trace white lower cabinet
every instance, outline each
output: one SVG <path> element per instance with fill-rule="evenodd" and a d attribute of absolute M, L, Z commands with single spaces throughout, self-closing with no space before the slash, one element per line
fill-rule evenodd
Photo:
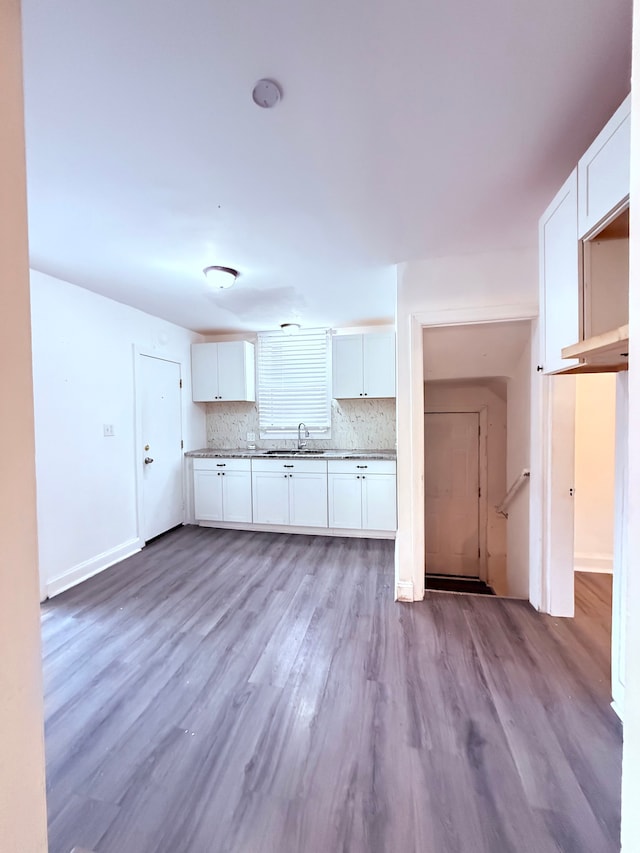
<path fill-rule="evenodd" d="M 366 461 L 356 460 L 336 460 L 328 462 L 329 527 L 339 529 L 355 529 L 385 531 L 396 531 L 396 462 L 375 460 Z"/>
<path fill-rule="evenodd" d="M 251 464 L 249 459 L 200 459 L 196 458 L 193 465 L 194 473 L 194 514 L 197 521 L 219 521 L 247 523 L 252 522 L 251 487 Z"/>
<path fill-rule="evenodd" d="M 397 530 L 396 505 L 396 476 L 388 474 L 374 474 L 366 474 L 362 482 L 362 528 L 366 530 Z"/>
<path fill-rule="evenodd" d="M 362 529 L 362 489 L 360 479 L 353 473 L 333 473 L 329 470 L 328 477 L 329 505 L 329 524 L 330 528 Z"/>
<path fill-rule="evenodd" d="M 253 523 L 315 527 L 327 527 L 327 464 L 325 460 L 255 459 L 253 463 Z"/>
<path fill-rule="evenodd" d="M 381 534 L 396 531 L 396 465 L 394 461 L 376 460 L 270 459 L 193 458 L 194 512 L 196 520 L 203 523 L 225 522 L 246 525 L 256 524 L 282 527 L 327 528 L 339 531 L 376 531 Z"/>
<path fill-rule="evenodd" d="M 252 476 L 253 496 L 253 523 L 285 525 L 289 523 L 289 486 L 287 474 L 280 471 L 254 471 Z"/>

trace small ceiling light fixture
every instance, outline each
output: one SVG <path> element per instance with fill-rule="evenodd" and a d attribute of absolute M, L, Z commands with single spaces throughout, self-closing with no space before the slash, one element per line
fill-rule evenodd
<path fill-rule="evenodd" d="M 238 271 L 232 268 L 218 265 L 204 267 L 203 272 L 209 284 L 216 289 L 226 289 L 231 287 L 235 282 L 239 274 Z"/>
<path fill-rule="evenodd" d="M 268 79 L 260 79 L 255 85 L 252 93 L 252 97 L 255 104 L 262 108 L 269 109 L 275 107 L 280 101 L 282 96 L 282 92 L 279 86 L 275 81 Z"/>
<path fill-rule="evenodd" d="M 301 326 L 299 323 L 288 322 L 280 324 L 281 331 L 285 334 L 295 334 L 300 330 Z"/>

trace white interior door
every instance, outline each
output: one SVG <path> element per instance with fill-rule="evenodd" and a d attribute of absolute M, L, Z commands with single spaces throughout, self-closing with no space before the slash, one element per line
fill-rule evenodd
<path fill-rule="evenodd" d="M 426 568 L 429 573 L 479 577 L 480 557 L 479 526 L 479 414 L 475 412 L 451 413 L 425 413 L 425 516 Z"/>
<path fill-rule="evenodd" d="M 542 545 L 543 549 L 543 577 L 546 576 L 548 596 L 545 609 L 555 616 L 574 616 L 574 525 L 575 427 L 576 376 L 572 375 L 558 375 L 547 379 L 547 397 L 543 430 L 543 449 L 542 484 L 544 500 Z"/>
<path fill-rule="evenodd" d="M 141 404 L 141 431 L 139 453 L 139 463 L 143 468 L 142 507 L 142 537 L 146 541 L 182 523 L 183 518 L 182 469 L 182 447 L 180 364 L 140 354 L 139 369 Z"/>

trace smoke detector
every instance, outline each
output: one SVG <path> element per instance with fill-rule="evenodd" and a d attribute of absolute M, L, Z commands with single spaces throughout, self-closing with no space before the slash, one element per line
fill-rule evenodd
<path fill-rule="evenodd" d="M 280 87 L 275 81 L 268 79 L 260 79 L 255 85 L 252 93 L 252 97 L 255 104 L 261 108 L 270 109 L 276 106 L 281 99 L 282 94 Z"/>

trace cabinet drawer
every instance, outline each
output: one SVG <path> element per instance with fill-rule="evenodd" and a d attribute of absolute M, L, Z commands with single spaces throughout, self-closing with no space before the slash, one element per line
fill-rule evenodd
<path fill-rule="evenodd" d="M 251 459 L 225 458 L 193 458 L 193 467 L 194 471 L 200 470 L 209 471 L 229 470 L 250 472 L 251 468 Z"/>
<path fill-rule="evenodd" d="M 313 473 L 326 473 L 327 469 L 327 460 L 313 459 L 282 458 L 280 459 L 252 459 L 252 468 L 253 472 L 285 472 L 292 473 L 296 472 Z"/>
<path fill-rule="evenodd" d="M 396 462 L 393 460 L 355 460 L 330 460 L 328 463 L 328 473 L 379 474 L 396 474 Z"/>

